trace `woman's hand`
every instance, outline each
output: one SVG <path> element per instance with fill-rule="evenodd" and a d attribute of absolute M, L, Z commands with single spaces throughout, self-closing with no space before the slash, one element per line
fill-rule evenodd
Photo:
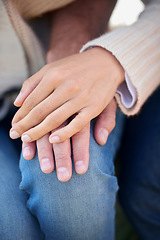
<path fill-rule="evenodd" d="M 122 67 L 113 55 L 109 52 L 99 47 L 96 47 L 83 53 L 74 55 L 70 57 L 61 60 L 54 63 L 48 64 L 24 83 L 20 94 L 15 103 L 18 106 L 23 105 L 16 114 L 12 123 L 14 124 L 9 135 L 13 138 L 18 138 L 21 134 L 23 142 L 30 142 L 38 139 L 47 133 L 63 124 L 68 118 L 72 117 L 72 120 L 64 127 L 57 130 L 50 136 L 49 141 L 52 143 L 56 143 L 64 141 L 78 132 L 88 124 L 90 120 L 99 115 L 109 103 L 112 99 L 119 85 L 124 79 L 124 72 Z"/>

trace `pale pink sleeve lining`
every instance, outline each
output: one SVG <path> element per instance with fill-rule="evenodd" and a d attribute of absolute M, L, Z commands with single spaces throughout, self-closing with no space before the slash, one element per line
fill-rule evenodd
<path fill-rule="evenodd" d="M 125 72 L 125 81 L 118 87 L 117 92 L 120 95 L 122 104 L 128 109 L 133 107 L 136 102 L 137 98 L 137 95 L 135 87 L 133 85 L 130 80 L 128 75 L 126 71 Z"/>

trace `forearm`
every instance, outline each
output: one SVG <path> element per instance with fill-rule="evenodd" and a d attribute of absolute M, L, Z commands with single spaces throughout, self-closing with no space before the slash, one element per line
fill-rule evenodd
<path fill-rule="evenodd" d="M 78 0 L 73 3 L 63 8 L 56 11 L 52 12 L 52 19 L 51 34 L 50 43 L 47 55 L 47 61 L 49 62 L 78 52 L 81 48 L 83 44 L 92 39 L 99 36 L 101 34 L 106 30 L 108 21 L 117 0 L 105 1 L 107 0 Z"/>

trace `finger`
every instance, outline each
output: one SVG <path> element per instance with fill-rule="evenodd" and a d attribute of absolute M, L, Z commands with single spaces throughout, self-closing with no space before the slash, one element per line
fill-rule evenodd
<path fill-rule="evenodd" d="M 79 174 L 83 174 L 87 171 L 89 163 L 89 147 L 90 129 L 90 124 L 87 124 L 87 126 L 73 136 L 72 139 L 73 156 L 74 162 L 75 171 Z"/>
<path fill-rule="evenodd" d="M 70 139 L 67 139 L 67 140 L 61 143 L 53 144 L 54 153 L 55 159 L 56 168 L 57 172 L 57 176 L 59 180 L 63 182 L 68 181 L 71 177 L 72 173 L 72 169 L 71 152 Z"/>
<path fill-rule="evenodd" d="M 37 141 L 36 143 L 37 145 L 38 156 L 40 164 L 41 170 L 45 173 L 51 173 L 54 169 L 54 162 L 53 153 L 52 144 L 50 144 L 49 139 L 49 133 L 47 134 L 38 140 Z"/>
<path fill-rule="evenodd" d="M 54 133 L 50 135 L 49 140 L 51 143 L 55 143 L 62 142 L 71 137 L 75 134 L 79 132 L 87 125 L 92 118 L 90 118 L 90 115 L 88 110 L 83 110 L 85 111 L 80 112 L 68 125 L 60 129 L 55 131 Z"/>
<path fill-rule="evenodd" d="M 103 111 L 98 117 L 95 127 L 94 132 L 95 138 L 97 142 L 99 145 L 103 145 L 105 144 L 110 133 L 111 133 L 115 126 L 116 118 L 116 113 L 117 105 L 115 99 L 113 99 L 110 103 Z"/>
<path fill-rule="evenodd" d="M 54 103 L 49 101 L 50 99 L 46 98 L 54 91 L 55 88 L 54 85 L 50 86 L 49 84 L 46 84 L 47 79 L 47 75 L 42 78 L 40 82 L 40 83 L 36 85 L 34 89 L 32 88 L 32 92 L 30 87 L 30 89 L 30 92 L 26 98 L 25 99 L 21 108 L 17 111 L 12 120 L 12 125 L 15 123 L 19 122 L 22 119 L 34 108 L 45 99 L 46 99 L 42 105 L 42 108 L 44 104 L 49 103 Z M 48 111 L 51 107 L 47 106 Z M 40 111 L 41 113 L 42 109 L 41 107 Z M 32 86 L 30 83 L 30 86 L 31 88 Z M 25 95 L 26 93 L 28 91 L 25 91 Z M 57 103 L 57 101 L 53 104 Z M 56 98 L 55 94 L 54 95 Z M 28 79 L 27 81 L 29 81 Z M 27 83 L 28 85 L 28 82 Z"/>
<path fill-rule="evenodd" d="M 28 115 L 18 123 L 14 125 L 10 131 L 10 136 L 12 139 L 16 139 L 22 135 L 22 141 L 29 142 L 31 142 L 40 138 L 46 134 L 47 133 L 57 128 L 63 123 L 70 117 L 77 112 L 77 106 L 78 104 L 75 100 L 73 105 L 72 101 L 69 101 L 66 103 L 46 117 L 38 126 L 37 124 L 37 120 L 33 117 L 35 116 Z M 44 113 L 39 113 L 39 115 L 43 114 Z M 37 115 L 38 117 L 38 112 Z"/>
<path fill-rule="evenodd" d="M 48 69 L 48 65 L 45 65 L 42 69 L 33 75 L 25 81 L 24 82 L 20 91 L 20 92 L 14 102 L 14 105 L 18 107 L 20 107 L 22 105 L 24 101 L 27 97 L 36 87 L 41 80 L 43 76 L 47 70 Z"/>
<path fill-rule="evenodd" d="M 26 160 L 30 160 L 34 157 L 36 150 L 36 146 L 35 142 L 25 143 L 23 141 L 22 146 L 22 152 L 23 156 Z"/>
<path fill-rule="evenodd" d="M 71 154 L 71 150 L 70 139 L 69 139 L 62 143 L 53 144 L 53 148 L 55 159 L 56 168 L 57 174 L 58 179 L 63 182 L 67 181 L 71 178 L 72 172 L 72 165 Z M 68 120 L 60 126 L 59 129 L 66 125 L 68 122 Z M 53 130 L 52 133 L 54 132 Z"/>
<path fill-rule="evenodd" d="M 71 84 L 64 84 L 61 88 L 61 85 L 59 88 L 55 89 L 56 85 L 54 85 L 52 83 L 52 88 L 48 83 L 47 85 L 45 80 L 40 82 L 38 86 L 36 88 L 29 96 L 24 102 L 22 106 L 17 112 L 14 117 L 12 121 L 12 126 L 16 123 L 17 123 L 22 119 L 28 114 L 28 119 L 26 123 L 25 122 L 26 130 L 28 127 L 28 129 L 38 124 L 44 120 L 46 116 L 47 116 L 56 109 L 68 101 L 72 97 L 74 97 L 76 91 L 74 86 L 73 88 Z M 33 125 L 29 125 L 27 124 L 32 124 Z M 33 121 L 34 118 L 34 123 Z M 56 80 L 55 83 L 56 84 Z"/>

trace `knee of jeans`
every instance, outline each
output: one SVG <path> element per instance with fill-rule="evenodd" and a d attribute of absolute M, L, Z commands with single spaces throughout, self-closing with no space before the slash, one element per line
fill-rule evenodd
<path fill-rule="evenodd" d="M 113 176 L 115 172 L 114 169 L 114 158 L 115 154 L 113 150 L 114 147 L 110 144 L 110 140 L 103 146 L 98 145 L 95 140 L 93 135 L 91 135 L 90 138 L 90 147 L 89 151 L 90 157 L 89 166 L 90 170 L 94 171 L 95 172 L 102 172 L 100 173 L 107 176 L 109 175 Z"/>
<path fill-rule="evenodd" d="M 114 175 L 115 171 L 114 170 L 114 158 L 115 152 L 114 148 L 110 142 L 110 141 L 104 146 L 99 146 L 94 139 L 93 135 L 91 135 L 90 140 L 90 159 L 88 171 L 84 175 L 80 175 L 76 174 L 73 166 L 73 172 L 71 180 L 70 179 L 69 184 L 74 185 L 78 184 L 78 188 L 84 191 L 86 187 L 94 185 L 101 185 L 106 191 L 110 191 L 117 192 L 118 188 L 117 178 Z M 38 190 L 40 186 L 43 190 L 48 189 L 48 186 L 55 183 L 56 186 L 60 184 L 62 186 L 68 183 L 60 183 L 57 179 L 56 173 L 55 169 L 51 174 L 46 174 L 41 171 L 39 164 L 38 156 L 36 155 L 33 160 L 27 161 L 21 155 L 20 163 L 20 167 L 22 179 L 20 186 L 21 189 L 26 191 L 29 195 L 37 188 Z M 83 182 L 87 183 L 84 186 Z M 73 189 L 75 191 L 78 189 Z M 52 181 L 52 183 L 49 182 Z"/>
<path fill-rule="evenodd" d="M 63 183 L 58 180 L 55 171 L 50 174 L 44 174 L 40 169 L 37 157 L 32 161 L 26 161 L 21 158 L 21 163 L 22 179 L 21 186 L 29 195 L 29 199 L 27 205 L 33 215 L 37 217 L 43 232 L 47 238 L 50 234 L 56 239 L 104 239 L 100 237 L 105 235 L 109 232 L 113 234 L 114 230 L 114 209 L 115 199 L 118 187 L 116 176 L 113 176 L 113 169 L 109 167 L 103 171 L 102 167 L 95 159 L 90 165 L 87 173 L 83 175 L 79 175 L 73 170 L 72 178 L 67 182 Z M 94 150 L 91 151 L 91 157 L 98 157 Z M 101 231 L 102 235 L 98 236 L 96 234 Z"/>
<path fill-rule="evenodd" d="M 40 224 L 42 231 L 47 239 L 51 239 L 51 235 L 55 239 L 75 239 L 77 240 L 88 239 L 98 240 L 107 238 L 110 233 L 110 240 L 114 234 L 114 220 L 115 214 L 114 209 L 117 186 L 115 177 L 111 176 L 102 180 L 102 182 L 100 179 L 96 181 L 86 176 L 78 176 L 74 173 L 70 181 L 63 183 L 59 182 L 56 177 L 51 178 L 50 181 L 45 181 L 43 186 L 40 182 L 36 184 L 39 190 L 34 189 L 30 195 L 30 198 L 27 205 L 30 210 L 37 218 Z"/>
<path fill-rule="evenodd" d="M 114 160 L 118 149 L 119 149 L 121 142 L 122 135 L 123 131 L 123 127 L 125 122 L 125 118 L 124 117 L 119 110 L 118 112 L 117 110 L 117 119 L 116 126 L 112 132 L 110 134 L 105 145 L 102 146 L 98 145 L 95 139 L 94 135 L 94 131 L 95 121 L 92 121 L 91 123 L 90 142 L 90 146 L 89 150 L 90 156 L 90 168 L 92 169 L 100 171 L 101 173 L 105 175 L 109 175 L 114 176 L 115 172 L 114 164 Z"/>

